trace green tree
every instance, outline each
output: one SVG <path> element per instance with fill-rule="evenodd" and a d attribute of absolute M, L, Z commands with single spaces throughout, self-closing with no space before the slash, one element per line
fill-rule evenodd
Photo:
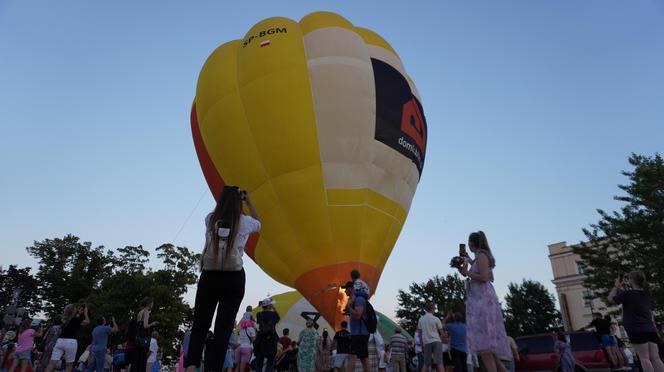
<path fill-rule="evenodd" d="M 156 329 L 159 333 L 159 345 L 164 348 L 164 353 L 167 363 L 172 364 L 177 358 L 176 345 L 182 338 L 184 328 L 193 321 L 193 308 L 183 299 L 188 287 L 197 283 L 198 256 L 184 247 L 176 247 L 171 244 L 164 244 L 156 248 L 158 262 L 151 262 L 162 268 L 154 269 L 148 267 L 150 253 L 141 246 L 128 246 L 117 250 L 120 257 L 116 259 L 114 271 L 101 281 L 99 289 L 85 299 L 95 317 L 115 317 L 122 330 L 126 331 L 140 306 L 140 301 L 145 297 L 155 298 L 155 306 L 150 319 L 159 321 L 160 325 Z M 118 343 L 123 339 L 122 333 L 113 337 L 110 341 Z"/>
<path fill-rule="evenodd" d="M 81 243 L 79 237 L 68 235 L 63 238 L 47 239 L 40 242 L 35 241 L 33 246 L 27 247 L 28 252 L 40 262 L 36 277 L 39 283 L 39 297 L 43 306 L 42 310 L 51 317 L 61 313 L 64 307 L 70 303 L 76 303 L 91 295 L 99 285 L 102 279 L 108 276 L 112 271 L 113 255 L 107 254 L 102 246 L 93 248 L 90 242 Z"/>
<path fill-rule="evenodd" d="M 31 273 L 31 267 L 19 268 L 15 265 L 10 265 L 7 270 L 0 268 L 0 304 L 9 304 L 13 299 L 15 289 L 21 290 L 16 300 L 17 300 L 17 306 L 25 308 L 31 316 L 36 314 L 41 308 L 39 299 L 38 282 Z"/>
<path fill-rule="evenodd" d="M 511 283 L 508 286 L 508 292 L 505 298 L 505 307 L 504 311 L 505 319 L 505 326 L 508 334 L 514 337 L 522 335 L 551 332 L 561 326 L 561 316 L 558 310 L 556 309 L 554 296 L 539 282 L 525 279 L 521 284 Z"/>
<path fill-rule="evenodd" d="M 407 292 L 403 290 L 398 290 L 398 307 L 396 315 L 399 319 L 400 325 L 411 334 L 415 332 L 419 318 L 423 313 L 424 306 L 427 302 L 431 302 L 437 305 L 438 310 L 442 312 L 452 311 L 465 313 L 465 302 L 464 304 L 465 290 L 464 283 L 457 274 L 453 274 L 444 277 L 436 276 L 423 283 L 412 283 Z"/>
<path fill-rule="evenodd" d="M 593 290 L 595 294 L 605 299 L 616 278 L 632 270 L 641 270 L 645 272 L 652 286 L 655 315 L 661 317 L 664 304 L 664 293 L 661 289 L 664 277 L 664 161 L 659 153 L 651 157 L 631 153 L 629 162 L 633 169 L 621 172 L 630 181 L 625 185 L 618 186 L 625 194 L 613 198 L 623 204 L 619 211 L 608 213 L 598 208 L 600 220 L 583 229 L 588 241 L 573 247 L 574 252 L 580 255 L 586 265 L 586 285 Z"/>
<path fill-rule="evenodd" d="M 124 336 L 144 297 L 155 298 L 155 306 L 150 317 L 160 323 L 157 329 L 160 335 L 159 345 L 163 347 L 166 363 L 173 364 L 177 357 L 176 345 L 182 337 L 184 329 L 193 319 L 193 308 L 183 299 L 188 287 L 196 284 L 199 256 L 184 247 L 177 247 L 171 244 L 164 244 L 156 248 L 156 260 L 151 260 L 150 252 L 141 246 L 127 246 L 108 253 L 103 247 L 93 248 L 90 242 L 80 243 L 78 237 L 69 234 L 62 239 L 47 239 L 27 249 L 39 262 L 39 269 L 35 277 L 40 281 L 39 288 L 40 298 L 44 301 L 46 313 L 51 317 L 60 313 L 67 303 L 84 302 L 88 305 L 93 324 L 81 330 L 79 347 L 84 348 L 91 340 L 91 331 L 96 318 L 114 316 L 122 331 L 112 336 L 110 342 L 116 344 L 125 340 Z"/>

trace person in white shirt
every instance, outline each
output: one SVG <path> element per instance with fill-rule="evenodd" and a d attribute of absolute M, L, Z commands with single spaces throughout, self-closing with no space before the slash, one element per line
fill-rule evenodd
<path fill-rule="evenodd" d="M 216 310 L 214 330 L 214 344 L 210 347 L 218 352 L 209 359 L 208 369 L 218 371 L 223 367 L 234 321 L 245 293 L 246 278 L 242 259 L 245 247 L 251 235 L 257 233 L 261 226 L 257 212 L 248 193 L 235 186 L 225 185 L 213 212 L 206 217 L 206 242 L 201 258 L 201 273 L 197 285 L 194 310 L 194 318 L 188 350 L 183 362 L 188 372 L 194 372 L 199 367 L 206 338 Z M 244 215 L 242 205 L 246 204 L 251 216 Z"/>
<path fill-rule="evenodd" d="M 152 372 L 153 366 L 157 359 L 158 345 L 157 338 L 158 340 L 158 333 L 157 331 L 153 331 L 151 337 L 151 339 L 149 347 L 149 355 L 147 361 L 146 368 L 146 372 Z"/>
<path fill-rule="evenodd" d="M 426 303 L 425 308 L 426 314 L 419 318 L 417 332 L 421 334 L 424 361 L 423 363 L 422 372 L 429 372 L 430 368 L 435 364 L 437 372 L 444 372 L 442 345 L 442 337 L 443 328 L 441 320 L 434 315 L 435 307 L 434 303 Z"/>

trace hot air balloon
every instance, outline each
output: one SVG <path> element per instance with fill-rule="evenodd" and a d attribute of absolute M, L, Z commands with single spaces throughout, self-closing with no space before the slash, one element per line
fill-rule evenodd
<path fill-rule="evenodd" d="M 352 269 L 358 269 L 374 293 L 382 271 L 403 226 L 424 166 L 427 138 L 427 125 L 417 89 L 405 71 L 397 52 L 381 37 L 372 31 L 355 26 L 338 14 L 316 11 L 297 22 L 283 17 L 269 18 L 258 23 L 240 40 L 233 40 L 220 46 L 208 57 L 200 73 L 191 114 L 191 128 L 199 161 L 212 194 L 218 197 L 224 184 L 239 185 L 249 191 L 262 217 L 262 233 L 250 238 L 245 252 L 272 278 L 299 291 L 335 326 L 341 321 L 345 297 L 339 286 L 346 282 Z"/>

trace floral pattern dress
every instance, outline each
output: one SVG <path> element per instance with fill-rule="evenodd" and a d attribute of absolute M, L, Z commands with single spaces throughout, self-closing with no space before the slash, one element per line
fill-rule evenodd
<path fill-rule="evenodd" d="M 297 362 L 298 372 L 314 372 L 315 368 L 316 354 L 319 342 L 319 337 L 316 331 L 312 328 L 305 328 L 300 334 L 298 344 Z"/>
<path fill-rule="evenodd" d="M 490 352 L 499 357 L 511 356 L 511 352 L 509 347 L 509 343 L 506 333 L 500 304 L 494 288 L 491 282 L 493 281 L 493 276 L 490 272 L 490 280 L 486 282 L 482 282 L 470 279 L 466 280 L 466 312 L 467 340 L 468 352 L 476 354 Z M 471 264 L 470 272 L 479 273 L 479 264 L 477 258 Z M 476 256 L 487 253 L 479 251 Z"/>

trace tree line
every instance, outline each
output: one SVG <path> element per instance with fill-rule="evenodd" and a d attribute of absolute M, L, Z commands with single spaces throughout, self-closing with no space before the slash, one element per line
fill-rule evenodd
<path fill-rule="evenodd" d="M 598 209 L 600 220 L 581 230 L 588 240 L 572 247 L 573 251 L 580 256 L 586 265 L 584 284 L 607 304 L 606 297 L 613 286 L 615 279 L 635 270 L 643 271 L 648 279 L 653 300 L 653 313 L 658 321 L 664 320 L 663 308 L 664 304 L 664 186 L 664 160 L 658 153 L 653 156 L 631 154 L 628 161 L 632 169 L 621 173 L 628 178 L 627 184 L 617 186 L 624 193 L 613 198 L 622 203 L 619 211 L 608 212 Z M 522 283 L 510 283 L 503 303 L 506 329 L 511 336 L 549 332 L 560 327 L 560 312 L 556 309 L 553 295 L 540 283 L 524 279 Z M 403 327 L 412 333 L 415 329 L 425 302 L 433 302 L 443 311 L 465 312 L 463 281 L 456 274 L 443 277 L 435 277 L 423 283 L 412 283 L 407 291 L 399 290 L 397 315 Z"/>
<path fill-rule="evenodd" d="M 173 361 L 177 355 L 177 343 L 182 337 L 184 330 L 193 319 L 193 308 L 183 299 L 188 286 L 196 284 L 199 256 L 185 247 L 164 244 L 156 248 L 156 260 L 152 259 L 151 253 L 142 246 L 126 246 L 112 251 L 100 246 L 93 247 L 92 242 L 82 242 L 75 235 L 68 235 L 62 238 L 48 239 L 37 241 L 27 249 L 28 253 L 38 261 L 38 267 L 33 275 L 30 267 L 22 268 L 12 265 L 5 269 L 0 269 L 0 305 L 10 304 L 15 289 L 21 290 L 16 302 L 20 306 L 26 308 L 32 317 L 45 319 L 48 323 L 56 316 L 60 315 L 67 304 L 87 304 L 92 318 L 114 316 L 122 330 L 126 331 L 130 321 L 139 307 L 139 302 L 145 297 L 156 298 L 152 317 L 159 321 L 160 345 L 164 347 L 164 357 Z M 85 347 L 91 340 L 91 325 L 81 333 L 81 346 Z M 122 332 L 112 337 L 111 342 L 116 344 L 125 340 Z"/>
<path fill-rule="evenodd" d="M 525 279 L 520 283 L 510 283 L 503 304 L 506 332 L 513 337 L 522 335 L 551 332 L 562 327 L 560 312 L 556 309 L 554 296 L 540 283 L 532 280 Z M 413 283 L 409 286 L 408 291 L 398 290 L 398 308 L 396 314 L 400 321 L 400 325 L 410 333 L 414 335 L 419 317 L 423 314 L 424 305 L 428 302 L 436 304 L 440 317 L 444 317 L 445 313 L 450 311 L 465 314 L 465 297 L 464 280 L 456 273 L 444 277 L 436 276 L 423 283 Z"/>

